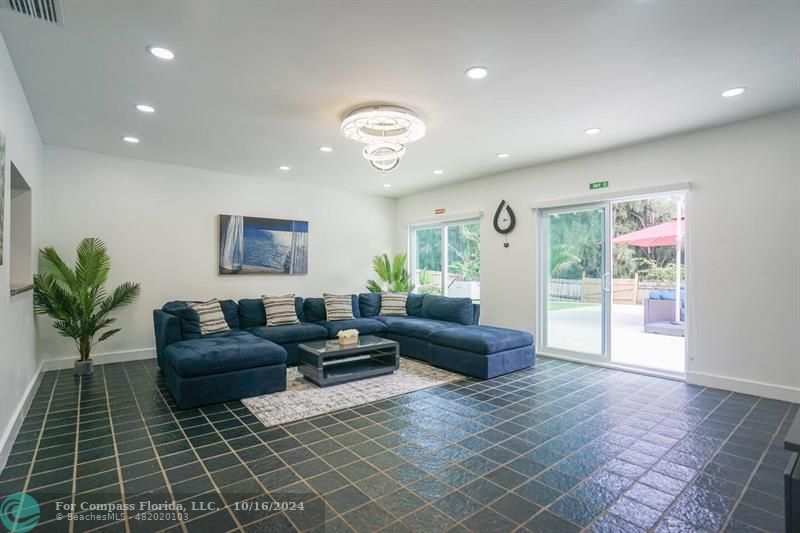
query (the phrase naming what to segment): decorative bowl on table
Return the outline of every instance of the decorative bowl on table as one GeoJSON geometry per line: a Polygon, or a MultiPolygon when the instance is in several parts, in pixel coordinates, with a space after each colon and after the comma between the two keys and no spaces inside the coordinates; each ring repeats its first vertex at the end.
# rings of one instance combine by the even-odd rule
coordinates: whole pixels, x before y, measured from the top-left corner
{"type": "Polygon", "coordinates": [[[338,333],[339,345],[354,345],[358,343],[358,338],[359,332],[355,329],[350,329],[346,330],[343,330],[338,333]]]}

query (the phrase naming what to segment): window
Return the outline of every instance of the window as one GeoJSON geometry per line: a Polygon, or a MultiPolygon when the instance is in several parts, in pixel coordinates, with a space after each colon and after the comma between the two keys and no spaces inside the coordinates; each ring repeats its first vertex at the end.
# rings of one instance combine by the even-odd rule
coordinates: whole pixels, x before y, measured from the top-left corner
{"type": "Polygon", "coordinates": [[[12,295],[29,290],[32,286],[32,259],[31,204],[32,192],[29,186],[14,164],[12,162],[11,167],[10,235],[10,284],[12,295]]]}
{"type": "Polygon", "coordinates": [[[480,224],[478,220],[467,220],[412,227],[410,231],[411,251],[411,265],[416,293],[443,295],[454,297],[468,297],[475,301],[480,301],[480,224]]]}

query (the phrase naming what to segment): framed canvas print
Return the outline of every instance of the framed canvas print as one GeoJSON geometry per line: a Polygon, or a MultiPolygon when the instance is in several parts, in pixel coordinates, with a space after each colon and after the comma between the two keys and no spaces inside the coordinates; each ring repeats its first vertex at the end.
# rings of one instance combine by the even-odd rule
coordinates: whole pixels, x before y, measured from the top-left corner
{"type": "Polygon", "coordinates": [[[308,273],[308,222],[291,220],[249,217],[230,215],[219,215],[219,274],[224,275],[255,274],[271,274],[302,275],[308,273]]]}

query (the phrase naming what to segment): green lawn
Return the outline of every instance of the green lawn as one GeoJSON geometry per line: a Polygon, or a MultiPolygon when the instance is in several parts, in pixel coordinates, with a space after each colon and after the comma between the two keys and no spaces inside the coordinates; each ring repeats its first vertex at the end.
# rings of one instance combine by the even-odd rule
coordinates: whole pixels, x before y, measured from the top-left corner
{"type": "Polygon", "coordinates": [[[553,311],[568,309],[573,309],[578,308],[598,306],[600,304],[592,303],[566,302],[567,301],[549,301],[548,304],[548,310],[553,311]]]}

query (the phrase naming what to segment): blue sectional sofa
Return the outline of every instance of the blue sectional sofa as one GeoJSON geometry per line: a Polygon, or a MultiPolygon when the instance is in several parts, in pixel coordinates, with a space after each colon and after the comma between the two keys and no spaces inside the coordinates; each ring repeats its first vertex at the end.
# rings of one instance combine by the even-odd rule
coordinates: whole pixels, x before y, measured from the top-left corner
{"type": "Polygon", "coordinates": [[[198,315],[182,301],[170,302],[153,312],[158,363],[165,375],[166,384],[180,408],[222,402],[286,390],[286,366],[296,364],[299,343],[334,338],[342,329],[356,329],[363,335],[378,335],[398,342],[401,354],[467,375],[487,379],[528,367],[535,362],[534,338],[527,332],[479,325],[480,307],[466,298],[450,298],[439,296],[409,294],[406,308],[408,317],[380,316],[380,294],[368,293],[352,296],[353,320],[327,321],[323,298],[295,298],[295,308],[300,324],[267,327],[264,307],[261,298],[220,301],[230,331],[201,337],[198,315]]]}

